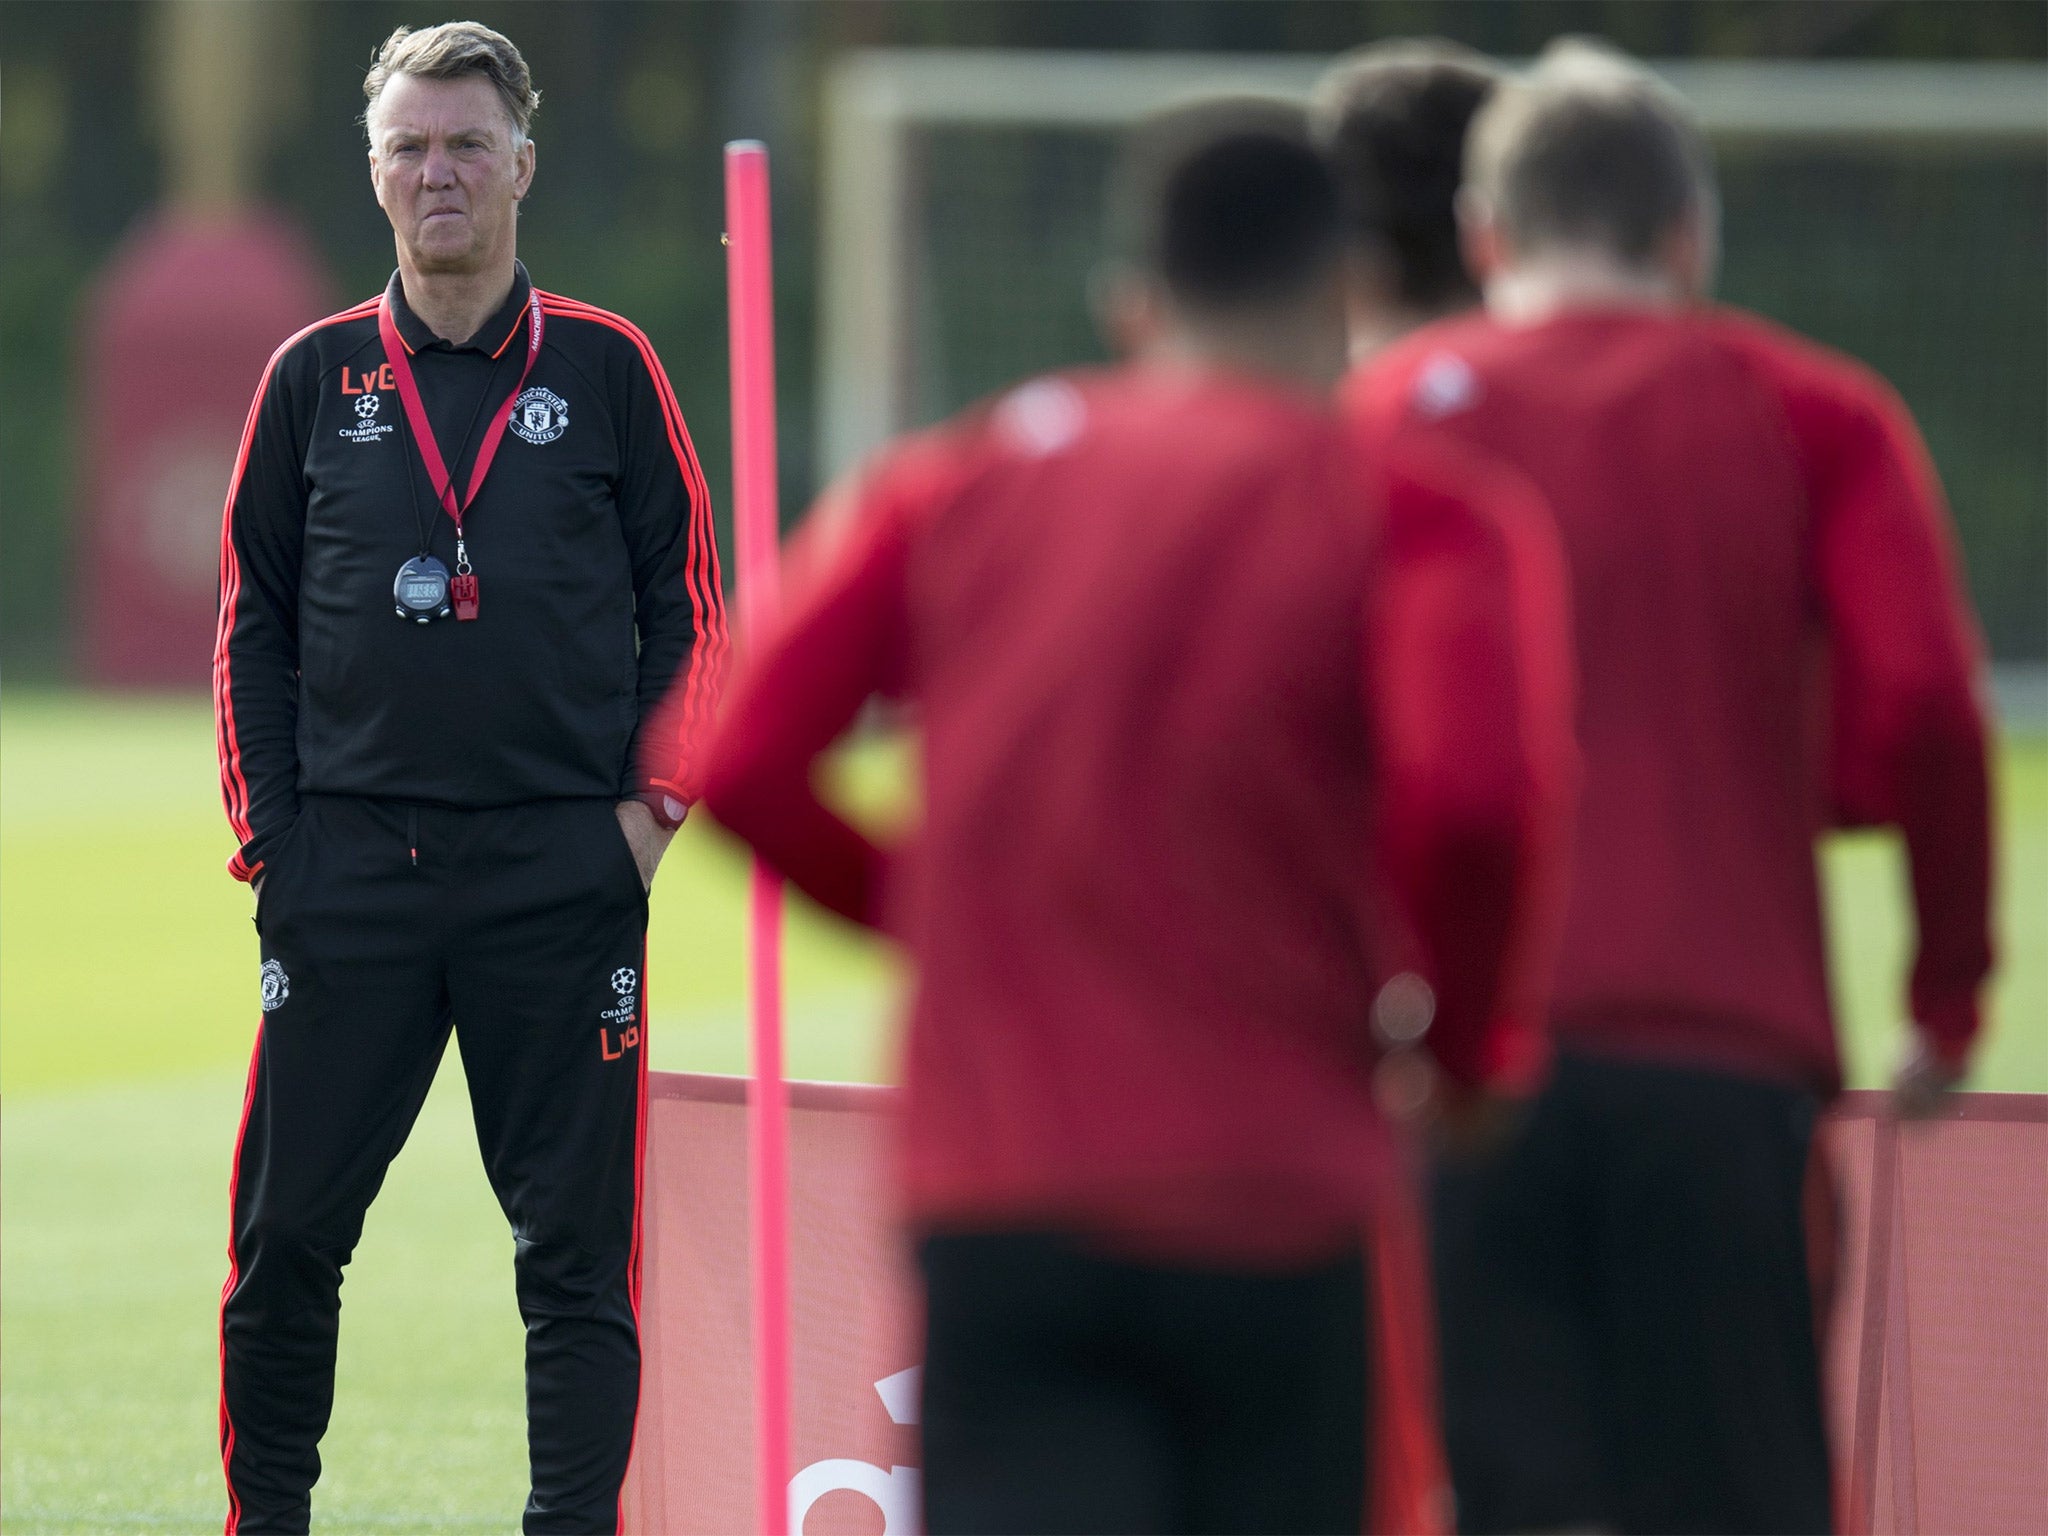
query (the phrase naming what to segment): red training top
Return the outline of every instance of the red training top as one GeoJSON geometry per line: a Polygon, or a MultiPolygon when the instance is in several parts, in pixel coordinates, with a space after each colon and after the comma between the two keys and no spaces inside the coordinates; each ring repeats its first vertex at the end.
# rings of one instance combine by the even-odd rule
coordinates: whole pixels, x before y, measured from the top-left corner
{"type": "Polygon", "coordinates": [[[1856,363],[1736,311],[1583,310],[1520,328],[1471,315],[1417,332],[1348,381],[1345,400],[1374,442],[1445,442],[1492,451],[1530,475],[1557,515],[1572,576],[1585,776],[1553,1014],[1559,1044],[1673,1059],[1836,1089],[1840,1074],[1828,989],[1813,839],[1829,821],[1896,822],[1908,845],[1921,944],[1911,983],[1911,1011],[1950,1062],[1960,1062],[1978,1026],[1978,990],[1990,968],[1987,731],[1977,692],[1982,654],[1937,479],[1909,415],[1884,382],[1856,363]]]}
{"type": "MultiPolygon", "coordinates": [[[[899,936],[915,963],[900,1171],[913,1224],[1074,1226],[1165,1256],[1302,1258],[1356,1238],[1391,1149],[1373,1101],[1369,1006],[1408,949],[1391,912],[1412,909],[1423,965],[1439,988],[1429,1043],[1446,1071],[1467,1082],[1532,1075],[1541,1038],[1498,1009],[1554,835],[1535,787],[1556,777],[1538,758],[1566,750],[1567,716],[1530,724],[1503,538],[1432,449],[1375,470],[1336,415],[1304,396],[1229,375],[1130,369],[1040,380],[888,455],[857,492],[844,541],[737,684],[712,752],[704,797],[714,814],[823,905],[899,936]],[[885,854],[815,798],[811,763],[876,691],[916,701],[922,726],[923,826],[898,854],[885,854]]],[[[1552,579],[1549,633],[1560,646],[1566,629],[1552,579]]]]}

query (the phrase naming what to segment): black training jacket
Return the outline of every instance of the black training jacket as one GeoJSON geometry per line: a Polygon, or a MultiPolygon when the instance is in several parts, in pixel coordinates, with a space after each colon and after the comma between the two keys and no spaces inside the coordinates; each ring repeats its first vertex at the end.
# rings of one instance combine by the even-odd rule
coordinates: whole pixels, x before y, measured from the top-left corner
{"type": "MultiPolygon", "coordinates": [[[[248,419],[225,511],[214,678],[217,737],[226,810],[242,845],[229,870],[251,880],[307,794],[342,794],[477,809],[563,797],[642,797],[670,824],[696,795],[695,750],[711,720],[728,644],[707,488],[666,375],[643,333],[620,317],[543,291],[544,339],[464,529],[478,583],[479,617],[422,624],[397,617],[392,587],[399,567],[424,548],[455,569],[454,530],[422,465],[380,337],[375,299],[323,320],[292,337],[272,357],[248,419]]],[[[492,416],[527,363],[529,279],[522,264],[507,302],[467,345],[451,348],[406,308],[396,274],[387,291],[430,424],[462,492],[492,416]]]]}

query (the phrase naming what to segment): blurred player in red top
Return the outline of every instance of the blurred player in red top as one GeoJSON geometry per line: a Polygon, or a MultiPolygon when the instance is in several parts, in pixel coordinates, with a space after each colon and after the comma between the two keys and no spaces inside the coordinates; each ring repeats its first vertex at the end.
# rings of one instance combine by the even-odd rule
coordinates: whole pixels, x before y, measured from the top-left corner
{"type": "Polygon", "coordinates": [[[1343,362],[1336,192],[1297,111],[1271,103],[1221,102],[1175,112],[1134,135],[1113,202],[1131,269],[1112,308],[1130,366],[1042,379],[886,455],[861,484],[837,550],[737,687],[708,772],[706,803],[815,900],[900,938],[915,964],[899,1175],[929,1294],[923,1417],[929,1530],[1358,1531],[1365,1522],[1368,1364],[1365,1231],[1395,1158],[1374,1086],[1429,1052],[1450,1099],[1520,1089],[1540,1062],[1527,1024],[1502,1006],[1546,836],[1533,786],[1540,754],[1565,750],[1566,722],[1538,720],[1522,695],[1501,541],[1429,450],[1372,463],[1325,402],[1343,362]],[[915,702],[922,730],[923,826],[902,848],[881,850],[814,797],[812,763],[878,691],[915,702]]]}
{"type": "MultiPolygon", "coordinates": [[[[1502,71],[1482,54],[1438,39],[1385,41],[1357,49],[1337,61],[1317,85],[1311,106],[1314,130],[1337,176],[1345,230],[1349,353],[1355,371],[1415,329],[1478,307],[1482,297],[1462,258],[1455,207],[1469,126],[1502,79],[1502,71]]],[[[1440,1147],[1427,1172],[1433,1208],[1427,1226],[1431,1263],[1410,1282],[1416,1294],[1429,1294],[1431,1276],[1452,1286],[1437,1306],[1452,1325],[1440,1334],[1426,1397],[1433,1418],[1466,1409],[1471,1393],[1456,1388],[1497,1368],[1503,1338],[1498,1326],[1478,1326],[1459,1286],[1473,1266],[1463,1249],[1470,1236],[1467,1188],[1488,1178],[1488,1158],[1514,1129],[1510,1114],[1457,1148],[1440,1147]],[[1445,1381],[1455,1388],[1443,1403],[1445,1381]]],[[[1556,557],[1555,538],[1540,493],[1501,459],[1469,443],[1458,443],[1469,473],[1511,486],[1513,493],[1486,498],[1485,508],[1501,523],[1502,547],[1531,568],[1516,585],[1533,596],[1517,615],[1523,627],[1559,617],[1543,596],[1557,585],[1542,563],[1556,557]],[[1537,537],[1516,539],[1511,513],[1518,508],[1544,524],[1537,537]]],[[[1543,991],[1554,957],[1562,893],[1530,906],[1544,921],[1525,935],[1518,969],[1527,1002],[1520,1011],[1548,1007],[1543,991]]],[[[1522,646],[1525,693],[1569,718],[1568,679],[1543,670],[1569,647],[1537,642],[1522,646]]],[[[1540,788],[1555,812],[1550,823],[1564,836],[1577,787],[1568,754],[1554,755],[1558,777],[1540,788]]],[[[1546,866],[1561,879],[1565,860],[1551,857],[1546,866]]],[[[1386,1244],[1381,1254],[1383,1275],[1394,1251],[1386,1244]]],[[[1484,1325],[1502,1321],[1489,1313],[1477,1320],[1484,1325]]]]}
{"type": "Polygon", "coordinates": [[[1461,1229],[1442,1288],[1448,1430],[1463,1529],[1778,1532],[1829,1528],[1829,1477],[1801,1206],[1815,1108],[1840,1086],[1813,841],[1830,820],[1889,821],[1905,833],[1920,939],[1909,991],[1913,1036],[1896,1084],[1902,1109],[1923,1109],[1962,1073],[1990,963],[1986,731],[1977,696],[1980,650],[1938,484],[1910,418],[1885,384],[1861,366],[1746,315],[1701,305],[1714,261],[1714,195],[1705,143],[1677,98],[1621,57],[1577,43],[1551,51],[1528,79],[1504,85],[1475,122],[1466,154],[1467,253],[1484,286],[1488,313],[1418,331],[1351,380],[1347,396],[1379,443],[1464,442],[1497,453],[1531,476],[1557,515],[1573,580],[1584,779],[1552,1018],[1561,1058],[1512,1154],[1439,1213],[1461,1229]]]}
{"type": "MultiPolygon", "coordinates": [[[[1368,44],[1339,59],[1317,85],[1312,106],[1312,128],[1336,176],[1344,228],[1348,349],[1353,369],[1422,325],[1478,307],[1481,294],[1462,261],[1454,208],[1468,126],[1504,76],[1483,54],[1436,38],[1368,44]]],[[[1491,521],[1510,572],[1510,619],[1518,635],[1523,693],[1535,720],[1570,719],[1573,707],[1569,640],[1548,630],[1567,621],[1554,523],[1537,487],[1500,457],[1471,442],[1433,444],[1456,459],[1475,513],[1491,521]]],[[[1557,884],[1526,908],[1532,922],[1516,943],[1507,1012],[1537,1018],[1546,1008],[1566,859],[1560,843],[1537,861],[1557,884]]],[[[1540,821],[1558,838],[1567,836],[1576,792],[1576,754],[1567,746],[1531,758],[1541,777],[1533,787],[1546,804],[1540,821]]],[[[1385,452],[1380,426],[1366,422],[1368,451],[1385,452]]],[[[1455,1148],[1444,1164],[1455,1169],[1470,1164],[1469,1147],[1455,1148]]]]}

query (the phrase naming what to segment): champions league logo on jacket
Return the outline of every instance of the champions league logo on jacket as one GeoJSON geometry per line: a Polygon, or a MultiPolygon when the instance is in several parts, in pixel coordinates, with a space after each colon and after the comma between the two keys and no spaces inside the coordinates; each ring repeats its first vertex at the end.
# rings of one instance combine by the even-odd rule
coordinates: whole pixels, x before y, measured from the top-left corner
{"type": "Polygon", "coordinates": [[[562,398],[546,388],[536,386],[524,390],[514,402],[509,425],[512,431],[527,442],[538,445],[552,442],[564,433],[569,423],[566,404],[562,398]]]}
{"type": "Polygon", "coordinates": [[[373,442],[396,429],[392,424],[379,424],[376,419],[381,407],[381,394],[372,392],[359,395],[354,404],[354,411],[358,419],[357,427],[340,429],[338,435],[345,439],[358,442],[373,442]]]}

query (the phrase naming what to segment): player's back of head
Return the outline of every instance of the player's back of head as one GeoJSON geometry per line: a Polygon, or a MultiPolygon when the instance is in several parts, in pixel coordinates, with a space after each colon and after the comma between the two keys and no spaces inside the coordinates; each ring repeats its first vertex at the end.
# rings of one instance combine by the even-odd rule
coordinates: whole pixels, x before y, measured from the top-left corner
{"type": "Polygon", "coordinates": [[[1305,112],[1290,103],[1258,97],[1217,97],[1162,111],[1134,127],[1123,146],[1109,187],[1110,244],[1126,266],[1157,283],[1180,310],[1191,315],[1229,315],[1290,306],[1333,277],[1341,248],[1338,194],[1329,169],[1311,142],[1305,112]]]}
{"type": "Polygon", "coordinates": [[[1711,219],[1715,198],[1711,157],[1704,135],[1683,100],[1651,72],[1607,45],[1567,39],[1550,47],[1525,76],[1504,82],[1473,124],[1466,149],[1465,182],[1471,195],[1523,256],[1552,251],[1592,252],[1635,266],[1650,266],[1667,236],[1690,221],[1711,219]]]}
{"type": "Polygon", "coordinates": [[[1449,42],[1431,39],[1369,45],[1342,57],[1318,83],[1312,105],[1313,132],[1329,156],[1337,180],[1346,236],[1355,249],[1384,268],[1394,297],[1410,308],[1434,313],[1477,304],[1479,293],[1461,258],[1455,209],[1469,127],[1501,81],[1501,71],[1482,55],[1449,42]]]}

